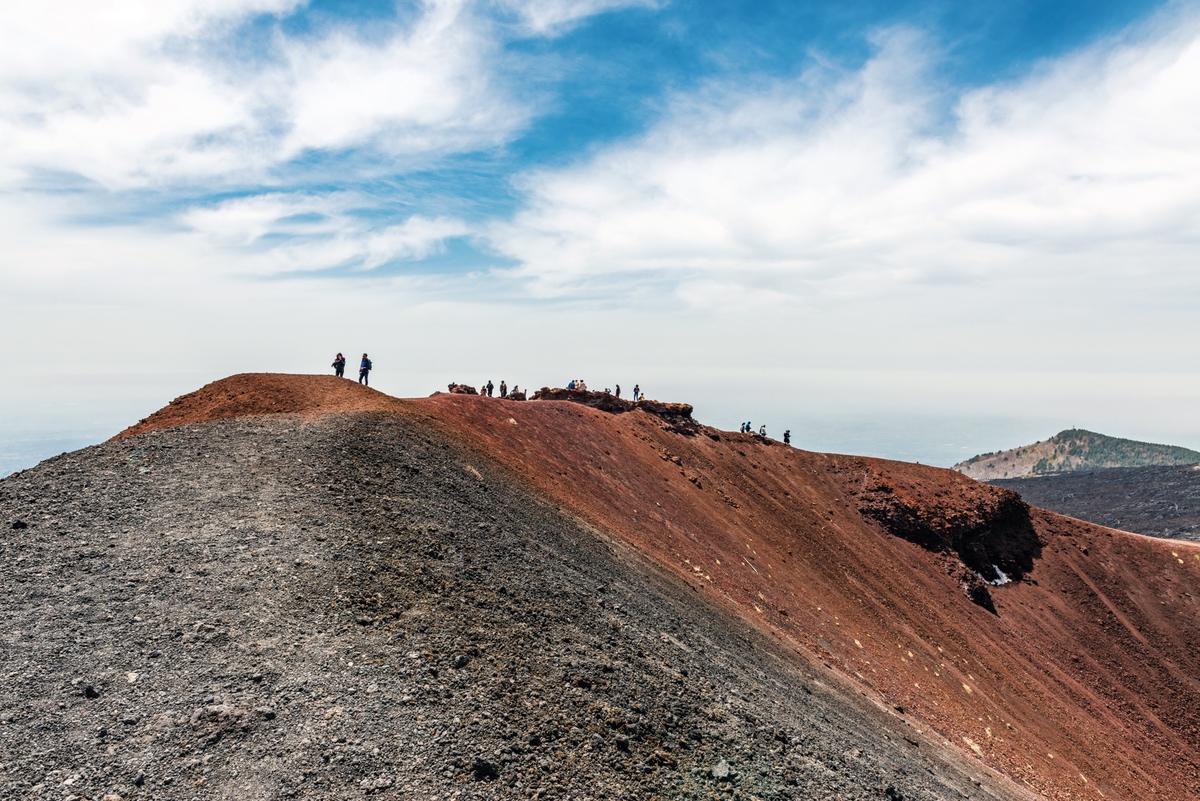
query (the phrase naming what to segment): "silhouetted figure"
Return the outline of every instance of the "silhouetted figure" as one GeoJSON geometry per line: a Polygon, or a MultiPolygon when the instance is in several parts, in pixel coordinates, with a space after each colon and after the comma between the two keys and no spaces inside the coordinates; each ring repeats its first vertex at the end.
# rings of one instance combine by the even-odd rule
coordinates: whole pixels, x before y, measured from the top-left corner
{"type": "Polygon", "coordinates": [[[344,372],[346,360],[342,353],[338,353],[332,365],[335,370],[335,377],[344,377],[344,372]]]}
{"type": "Polygon", "coordinates": [[[505,380],[501,380],[499,387],[499,398],[506,398],[508,393],[507,386],[505,380]]]}
{"type": "Polygon", "coordinates": [[[615,384],[615,396],[618,400],[620,397],[621,390],[619,384],[615,384]]]}
{"type": "Polygon", "coordinates": [[[783,437],[783,441],[785,445],[790,445],[790,430],[785,430],[783,437]]]}
{"type": "Polygon", "coordinates": [[[641,397],[640,390],[640,386],[636,383],[633,389],[633,398],[634,402],[638,402],[641,397]]]}
{"type": "Polygon", "coordinates": [[[486,393],[488,397],[492,397],[493,395],[494,386],[491,380],[489,379],[486,385],[486,393]]]}
{"type": "Polygon", "coordinates": [[[371,361],[368,357],[367,353],[364,353],[360,364],[359,377],[359,384],[369,385],[369,372],[371,371],[373,366],[371,361]]]}

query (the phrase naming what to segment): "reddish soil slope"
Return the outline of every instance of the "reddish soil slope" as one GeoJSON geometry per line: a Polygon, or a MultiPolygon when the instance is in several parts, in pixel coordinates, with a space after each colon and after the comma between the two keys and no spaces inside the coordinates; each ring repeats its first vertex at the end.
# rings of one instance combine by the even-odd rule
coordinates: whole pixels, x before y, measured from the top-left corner
{"type": "Polygon", "coordinates": [[[208,384],[196,391],[175,399],[167,406],[119,433],[115,438],[119,439],[153,430],[227,418],[282,413],[300,414],[306,416],[347,412],[397,411],[404,407],[401,401],[352,381],[329,376],[274,374],[240,374],[208,384]]]}
{"type": "Polygon", "coordinates": [[[553,501],[680,576],[701,596],[726,605],[807,655],[815,655],[900,713],[1050,798],[1191,799],[1200,787],[1200,623],[1195,595],[1200,594],[1200,548],[1184,542],[1154,540],[1027,508],[1007,490],[982,485],[952,471],[889,461],[803,452],[747,435],[700,428],[688,432],[641,411],[614,414],[564,401],[513,402],[452,394],[401,402],[343,380],[324,377],[237,376],[180,399],[128,432],[240,414],[384,411],[419,418],[503,462],[553,501]],[[988,587],[978,577],[999,578],[996,568],[1018,580],[988,587]]]}

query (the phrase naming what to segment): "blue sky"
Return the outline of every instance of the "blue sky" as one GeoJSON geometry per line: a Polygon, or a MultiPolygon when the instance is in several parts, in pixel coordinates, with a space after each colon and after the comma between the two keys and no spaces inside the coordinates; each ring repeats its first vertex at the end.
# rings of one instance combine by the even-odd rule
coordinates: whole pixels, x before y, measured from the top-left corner
{"type": "Polygon", "coordinates": [[[262,0],[97,3],[51,0],[0,12],[0,311],[10,379],[1,389],[0,469],[108,434],[202,383],[239,370],[320,371],[335,351],[381,350],[379,388],[401,395],[424,395],[452,380],[557,384],[582,375],[593,385],[635,382],[697,405],[709,422],[731,428],[746,418],[793,429],[801,445],[947,463],[1076,425],[1199,447],[1195,255],[1200,227],[1200,9],[1192,2],[670,2],[666,0],[437,0],[369,3],[262,0]]]}

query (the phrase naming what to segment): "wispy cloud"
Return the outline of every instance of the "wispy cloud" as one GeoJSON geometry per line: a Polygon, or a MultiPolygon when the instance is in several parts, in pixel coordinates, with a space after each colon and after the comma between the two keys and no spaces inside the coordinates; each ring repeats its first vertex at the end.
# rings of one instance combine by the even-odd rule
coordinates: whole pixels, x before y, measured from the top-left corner
{"type": "MultiPolygon", "coordinates": [[[[376,172],[425,166],[415,159],[496,147],[510,140],[536,112],[516,81],[501,79],[505,34],[478,4],[461,0],[422,0],[411,17],[381,21],[370,29],[328,21],[316,32],[290,36],[278,22],[300,8],[298,0],[215,0],[172,3],[128,2],[114,5],[53,0],[3,11],[0,42],[0,182],[13,188],[34,169],[77,173],[110,189],[190,183],[243,185],[279,181],[279,171],[298,158],[367,147],[375,158],[355,161],[359,169],[372,162],[376,172]],[[265,20],[255,31],[245,26],[265,20]]],[[[565,22],[621,4],[613,2],[507,3],[529,23],[530,33],[548,33],[565,22]]]]}
{"type": "Polygon", "coordinates": [[[556,33],[585,18],[609,11],[634,7],[657,8],[665,4],[666,0],[495,0],[497,5],[515,16],[528,32],[536,34],[556,33]]]}
{"type": "Polygon", "coordinates": [[[338,268],[348,272],[366,272],[397,262],[423,259],[443,251],[447,240],[466,236],[471,232],[463,221],[450,218],[413,215],[399,222],[382,224],[360,213],[369,200],[352,192],[340,192],[323,195],[301,194],[262,194],[225,201],[205,208],[190,209],[178,221],[190,231],[206,240],[208,246],[218,248],[239,263],[244,274],[255,272],[262,275],[301,274],[338,268]],[[253,260],[238,259],[252,253],[253,260]]]}
{"type": "Polygon", "coordinates": [[[523,264],[516,272],[547,296],[567,295],[598,282],[619,293],[624,279],[639,285],[650,271],[685,285],[697,280],[824,298],[889,293],[896,285],[938,284],[1053,272],[1089,277],[1111,271],[1147,270],[1163,281],[1190,276],[1200,215],[1200,28],[1194,14],[1134,40],[1104,42],[1016,82],[954,95],[937,80],[936,48],[908,29],[879,34],[876,55],[860,70],[840,73],[822,70],[754,86],[716,82],[701,91],[674,98],[662,123],[640,139],[611,147],[573,167],[527,174],[528,205],[510,223],[496,226],[492,241],[523,264]]]}

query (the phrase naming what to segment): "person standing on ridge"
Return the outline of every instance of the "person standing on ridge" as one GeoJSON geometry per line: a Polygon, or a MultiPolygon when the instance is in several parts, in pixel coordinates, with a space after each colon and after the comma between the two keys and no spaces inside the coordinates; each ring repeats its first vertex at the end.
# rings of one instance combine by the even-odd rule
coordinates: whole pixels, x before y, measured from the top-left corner
{"type": "Polygon", "coordinates": [[[762,426],[761,424],[759,431],[759,435],[765,438],[767,434],[766,433],[766,427],[764,423],[762,426]]]}
{"type": "Polygon", "coordinates": [[[492,397],[493,395],[494,386],[491,380],[489,379],[486,384],[486,393],[488,397],[492,397]]]}
{"type": "Polygon", "coordinates": [[[506,382],[502,379],[499,386],[499,398],[506,398],[508,392],[506,382]]]}
{"type": "Polygon", "coordinates": [[[369,373],[373,366],[371,361],[368,357],[368,353],[364,353],[360,364],[359,377],[359,384],[369,385],[369,373]]]}
{"type": "Polygon", "coordinates": [[[335,376],[340,378],[344,376],[344,371],[346,360],[342,353],[338,353],[332,365],[335,370],[335,376]]]}
{"type": "Polygon", "coordinates": [[[783,441],[785,445],[790,445],[790,430],[785,430],[783,437],[783,441]]]}
{"type": "Polygon", "coordinates": [[[620,397],[621,391],[620,386],[619,384],[615,384],[615,398],[619,399],[620,397]]]}
{"type": "Polygon", "coordinates": [[[640,386],[636,382],[633,391],[633,401],[637,403],[640,399],[640,386]]]}

